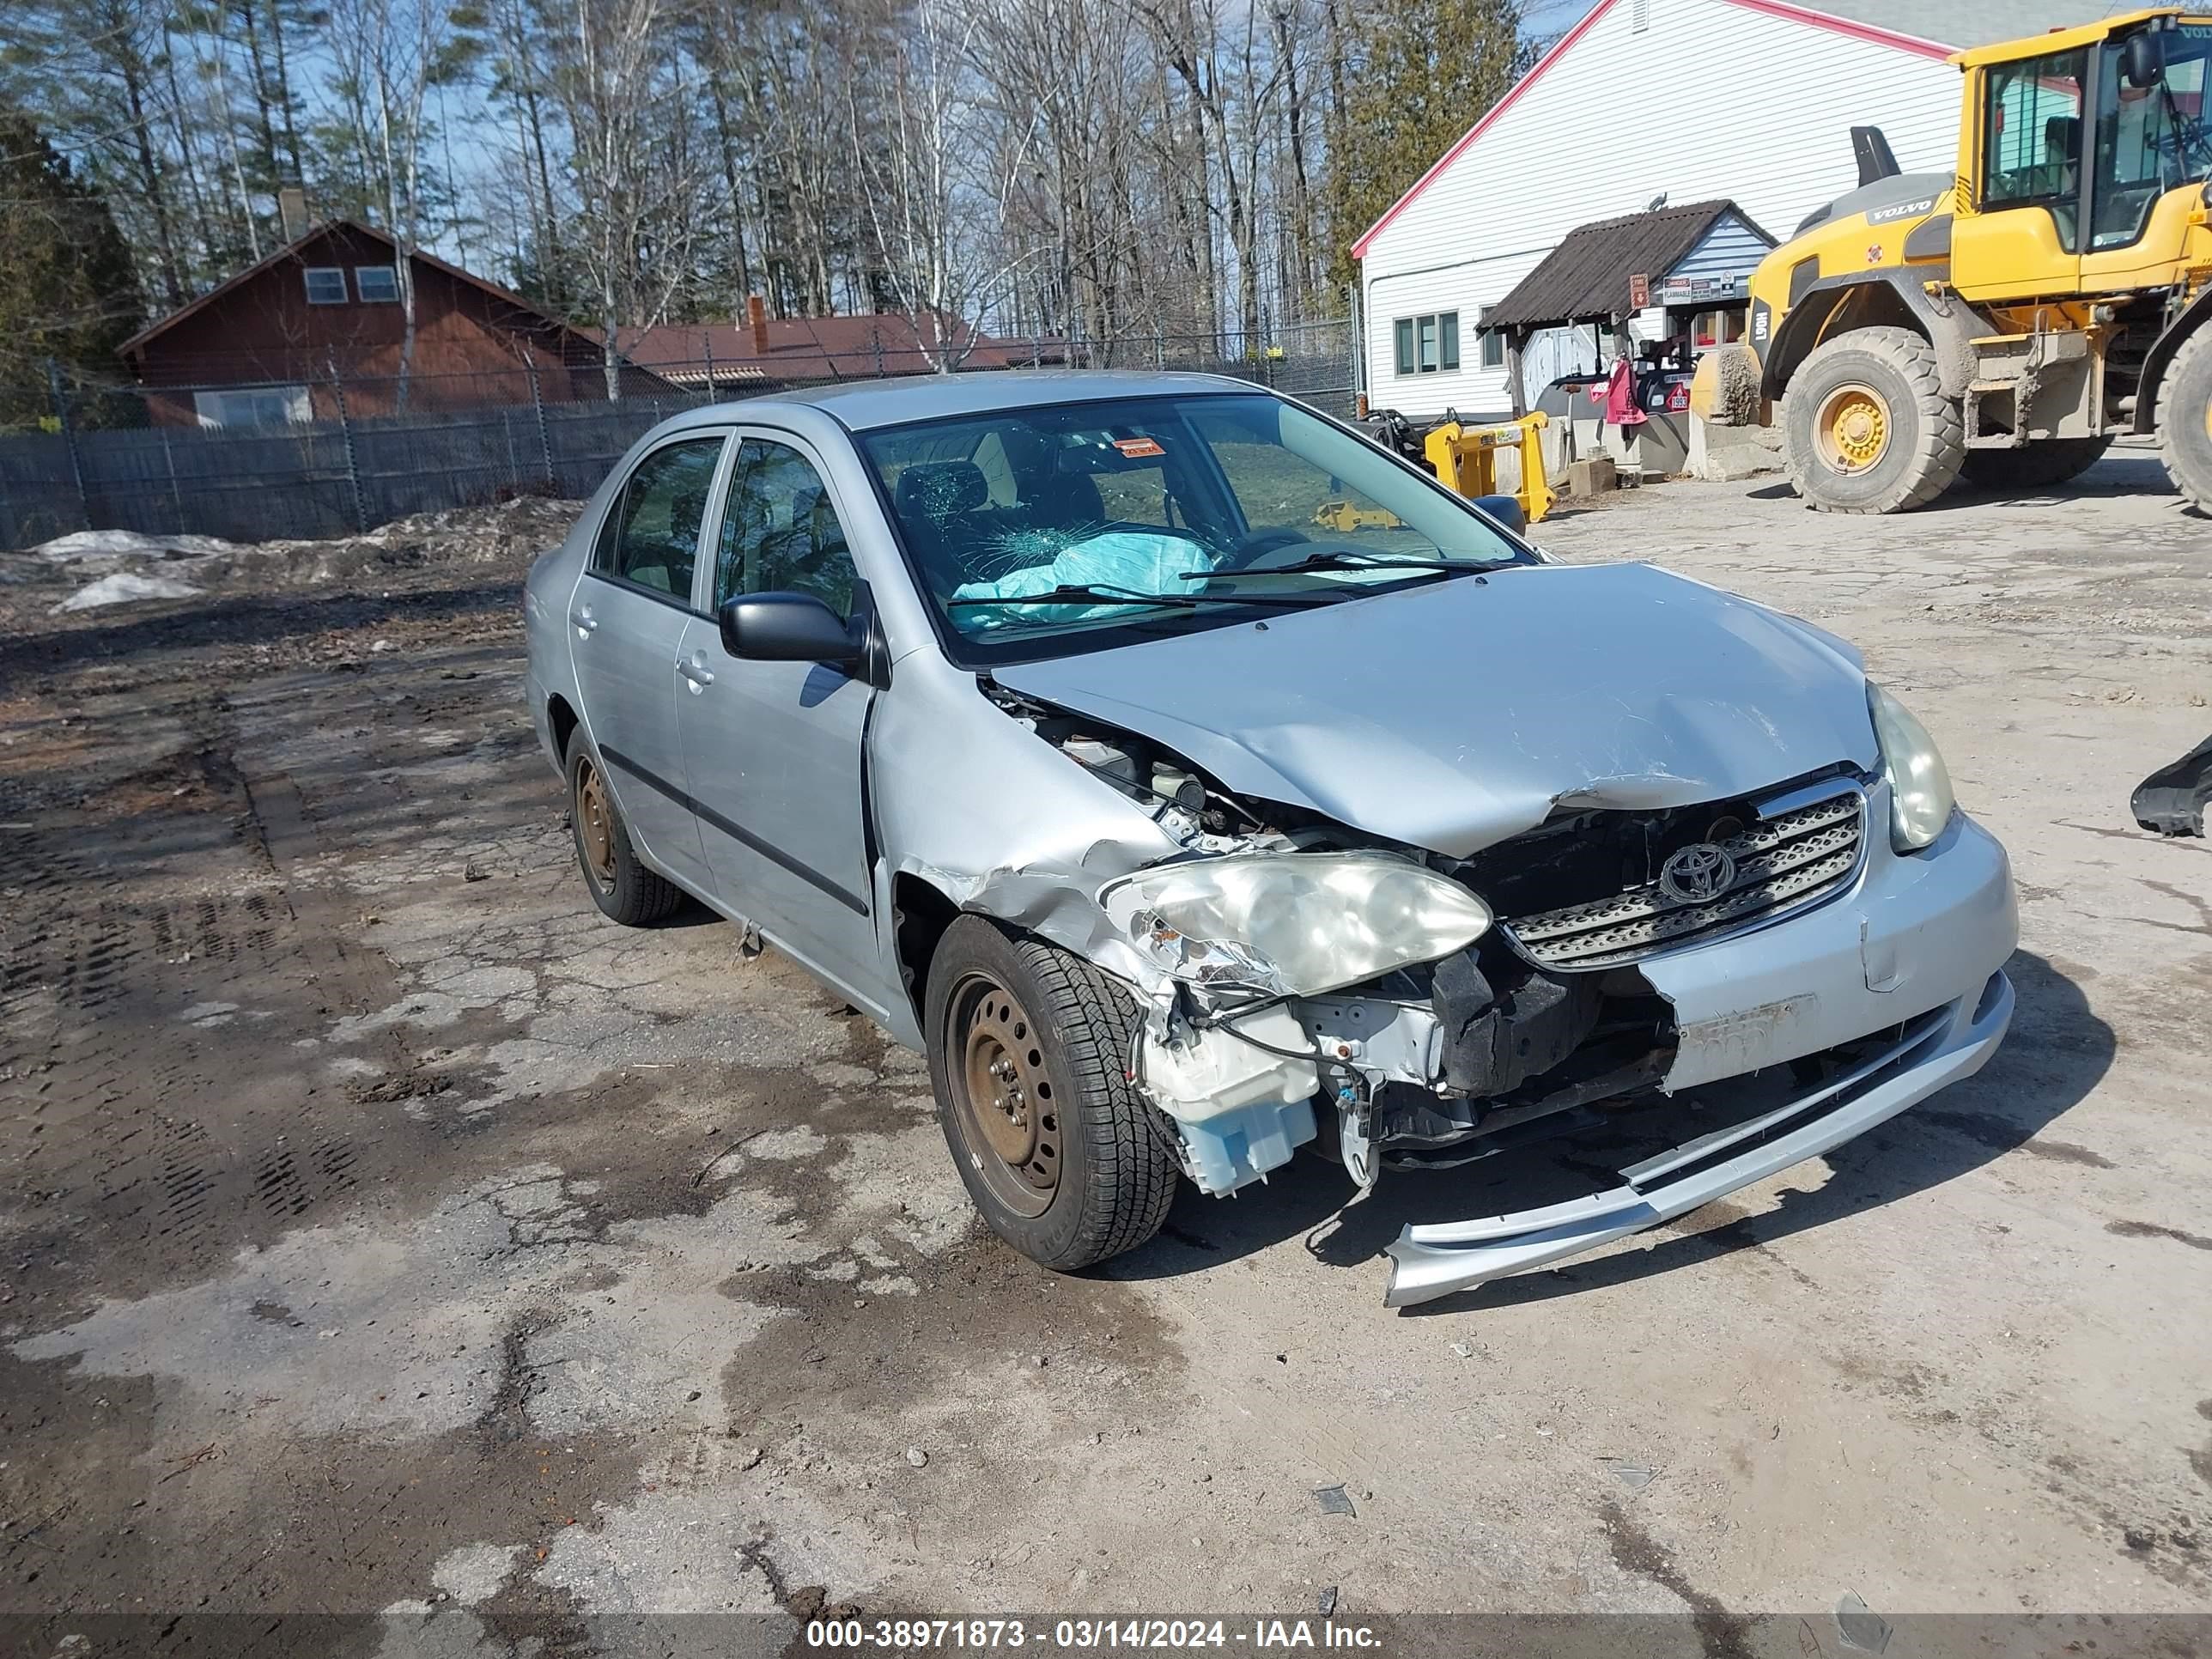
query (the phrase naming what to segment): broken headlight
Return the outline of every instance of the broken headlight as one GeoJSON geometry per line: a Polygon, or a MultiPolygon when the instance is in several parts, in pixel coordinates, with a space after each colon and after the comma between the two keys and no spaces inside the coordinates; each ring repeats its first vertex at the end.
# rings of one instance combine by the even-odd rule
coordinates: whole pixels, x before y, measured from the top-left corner
{"type": "Polygon", "coordinates": [[[1869,682],[1868,687],[1869,704],[1891,793],[1891,838],[1893,849],[1900,854],[1916,851],[1933,843],[1947,824],[1954,808],[1954,795],[1947,767],[1926,729],[1896,698],[1869,682]]]}
{"type": "Polygon", "coordinates": [[[1364,981],[1395,969],[1443,957],[1478,939],[1492,923],[1490,909],[1468,889],[1407,859],[1385,854],[1316,852],[1236,854],[1159,866],[1122,879],[1101,890],[1100,902],[1136,943],[1170,975],[1196,985],[1292,996],[1310,995],[1364,981]]]}

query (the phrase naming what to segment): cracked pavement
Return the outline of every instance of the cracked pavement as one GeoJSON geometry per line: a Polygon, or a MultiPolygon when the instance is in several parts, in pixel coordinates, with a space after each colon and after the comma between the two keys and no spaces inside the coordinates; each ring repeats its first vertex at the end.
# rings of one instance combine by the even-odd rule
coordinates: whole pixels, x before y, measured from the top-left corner
{"type": "Polygon", "coordinates": [[[1844,633],[1939,737],[1970,807],[2010,847],[2023,901],[2018,1024],[1989,1071],[1832,1155],[1581,1261],[1401,1316],[1382,1309],[1379,1249],[1407,1220],[1475,1209],[1528,1176],[1513,1158],[1382,1187],[1351,1211],[1340,1170],[1309,1162],[1229,1202],[1185,1193],[1154,1244],[1087,1276],[1056,1279],[1014,1257],[974,1224],[933,1121],[927,1070],[787,962],[701,912],[626,933],[595,913],[574,873],[560,795],[520,709],[519,561],[425,562],[380,584],[270,584],[95,617],[48,618],[36,586],[0,586],[0,821],[10,824],[0,983],[0,1605],[52,1652],[107,1614],[314,1614],[297,1651],[450,1655],[779,1650],[811,1613],[1310,1610],[1327,1589],[1350,1612],[1622,1612],[1677,1620],[1684,1652],[1801,1651],[1796,1616],[1832,1653],[1846,1594],[1880,1613],[2191,1613],[2212,1589],[2212,1164],[2201,1129],[2212,1103],[2212,849],[2136,830],[2127,792],[2212,728],[2212,524],[2184,513],[2142,452],[2122,449],[2063,497],[1955,499],[1906,520],[1822,519],[1764,481],[1658,488],[1562,512],[1538,538],[1567,559],[1650,556],[1844,633]],[[742,1626],[641,1626],[640,1614],[750,1614],[742,1626]]]}

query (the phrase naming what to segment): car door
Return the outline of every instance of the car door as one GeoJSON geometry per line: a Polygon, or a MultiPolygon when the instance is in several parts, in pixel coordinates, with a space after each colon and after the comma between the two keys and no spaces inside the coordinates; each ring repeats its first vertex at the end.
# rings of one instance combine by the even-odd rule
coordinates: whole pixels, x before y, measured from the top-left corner
{"type": "MultiPolygon", "coordinates": [[[[715,623],[702,617],[684,636],[685,666],[698,690],[679,700],[683,744],[707,862],[718,901],[873,1013],[881,1012],[887,993],[876,929],[861,781],[863,734],[873,689],[828,664],[738,660],[724,653],[715,623]]],[[[842,618],[852,614],[857,575],[837,506],[812,456],[790,434],[744,432],[726,493],[708,596],[710,613],[740,592],[799,592],[815,594],[842,618]]]]}
{"type": "Polygon", "coordinates": [[[687,790],[678,708],[686,685],[679,664],[686,627],[696,619],[695,583],[707,513],[730,441],[727,432],[684,434],[652,449],[639,459],[608,509],[588,564],[570,600],[570,641],[584,721],[607,772],[630,837],[652,862],[695,892],[708,891],[711,881],[687,790]]]}

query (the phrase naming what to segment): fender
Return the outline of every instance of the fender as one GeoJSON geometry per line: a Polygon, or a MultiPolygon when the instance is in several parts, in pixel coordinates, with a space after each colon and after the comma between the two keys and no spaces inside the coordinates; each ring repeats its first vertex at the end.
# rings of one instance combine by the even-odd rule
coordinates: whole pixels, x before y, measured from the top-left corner
{"type": "Polygon", "coordinates": [[[2212,315],[2212,283],[2207,283],[2157,337],[2145,357],[2136,390],[2131,430],[2139,435],[2154,432],[2158,401],[2163,378],[2179,347],[2212,315]]]}
{"type": "MultiPolygon", "coordinates": [[[[1791,374],[1818,343],[1828,322],[1861,295],[1885,314],[1869,320],[1892,321],[1895,312],[1904,312],[1935,348],[1941,385],[1947,397],[1963,398],[1975,372],[1974,337],[1987,330],[1984,319],[1968,305],[1954,297],[1939,298],[1926,292],[1925,283],[1948,279],[1948,264],[1923,263],[1907,269],[1854,271],[1814,281],[1796,295],[1762,358],[1762,397],[1780,400],[1791,374]]],[[[1759,337],[1759,319],[1753,318],[1753,337],[1759,337]]]]}

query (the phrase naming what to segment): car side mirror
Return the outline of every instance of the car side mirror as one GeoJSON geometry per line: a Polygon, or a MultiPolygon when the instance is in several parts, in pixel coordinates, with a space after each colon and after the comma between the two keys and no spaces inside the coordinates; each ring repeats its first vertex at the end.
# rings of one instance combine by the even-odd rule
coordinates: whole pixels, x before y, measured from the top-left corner
{"type": "Polygon", "coordinates": [[[717,617],[724,650],[733,658],[753,660],[822,662],[844,667],[861,663],[866,654],[865,641],[819,598],[807,593],[786,592],[745,594],[732,598],[721,606],[717,617]]]}
{"type": "Polygon", "coordinates": [[[2149,29],[2130,36],[2124,46],[2124,65],[2126,79],[2131,86],[2140,88],[2155,85],[2162,77],[2164,64],[2163,40],[2158,33],[2149,29]]]}
{"type": "Polygon", "coordinates": [[[1526,518],[1518,499],[1511,495],[1488,495],[1471,499],[1471,505],[1516,536],[1522,535],[1526,528],[1526,518]]]}

